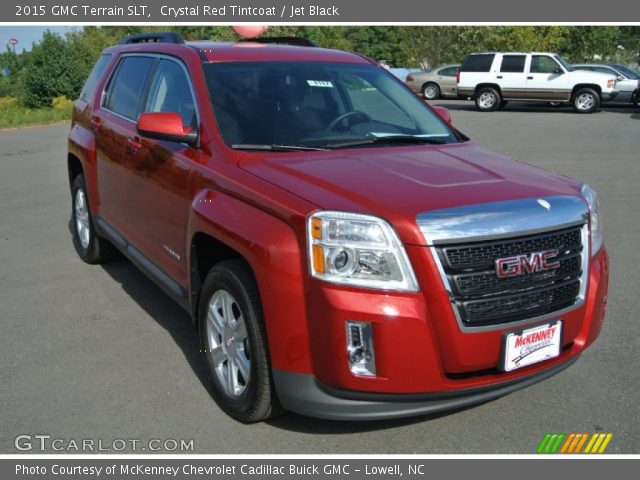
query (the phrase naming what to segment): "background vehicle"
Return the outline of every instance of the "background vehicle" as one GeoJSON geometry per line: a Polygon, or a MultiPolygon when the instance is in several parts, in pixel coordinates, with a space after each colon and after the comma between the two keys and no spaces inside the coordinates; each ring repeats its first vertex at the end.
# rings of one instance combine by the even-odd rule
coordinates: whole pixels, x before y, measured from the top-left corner
{"type": "Polygon", "coordinates": [[[602,236],[597,195],[588,185],[484,151],[450,125],[444,112],[430,107],[383,69],[355,53],[301,46],[272,45],[246,49],[247,43],[184,42],[175,34],[138,34],[103,52],[75,105],[67,161],[72,203],[73,242],[79,257],[87,263],[104,263],[115,246],[189,313],[200,335],[200,350],[213,386],[213,397],[224,411],[243,422],[255,422],[279,413],[282,408],[321,418],[365,420],[418,415],[485,402],[551,376],[570,366],[597,337],[602,326],[608,281],[608,259],[602,236]]]}
{"type": "Polygon", "coordinates": [[[413,73],[419,72],[422,70],[418,68],[398,68],[392,67],[394,68],[389,68],[389,72],[391,73],[403,82],[405,82],[408,76],[412,74],[413,73]]]}
{"type": "Polygon", "coordinates": [[[618,65],[592,64],[574,64],[573,67],[577,70],[585,70],[603,73],[610,75],[615,75],[617,79],[617,85],[618,95],[612,100],[616,102],[627,103],[633,102],[633,93],[640,85],[640,76],[634,72],[622,66],[618,65]]]}
{"type": "Polygon", "coordinates": [[[406,83],[414,92],[422,94],[425,99],[430,100],[436,99],[441,97],[457,97],[457,88],[456,77],[461,64],[451,64],[438,67],[430,71],[426,72],[411,73],[406,79],[406,83]]]}
{"type": "Polygon", "coordinates": [[[490,52],[468,55],[462,65],[457,80],[459,97],[474,98],[478,109],[484,111],[492,111],[502,108],[509,100],[553,102],[570,102],[577,113],[591,113],[597,110],[601,101],[611,100],[617,96],[616,77],[597,72],[576,71],[558,55],[550,53],[519,53],[515,52],[503,53],[490,52]]]}

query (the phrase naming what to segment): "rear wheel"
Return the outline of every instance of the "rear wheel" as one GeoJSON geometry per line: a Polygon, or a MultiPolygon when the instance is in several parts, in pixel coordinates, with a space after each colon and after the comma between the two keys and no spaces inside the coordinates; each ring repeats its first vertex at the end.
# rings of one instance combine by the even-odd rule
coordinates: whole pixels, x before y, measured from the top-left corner
{"type": "Polygon", "coordinates": [[[247,264],[241,260],[228,260],[218,264],[211,269],[204,282],[201,294],[199,309],[201,347],[209,376],[213,385],[213,398],[226,413],[240,421],[247,423],[257,422],[278,414],[281,410],[273,384],[261,303],[255,279],[247,264]]]}
{"type": "Polygon", "coordinates": [[[484,87],[479,90],[476,95],[475,100],[476,106],[479,110],[484,111],[493,111],[497,110],[500,106],[502,99],[500,94],[495,88],[491,87],[484,87]]]}
{"type": "Polygon", "coordinates": [[[573,109],[578,113],[591,113],[596,111],[600,104],[600,98],[597,92],[589,88],[582,88],[575,92],[572,99],[573,109]]]}
{"type": "Polygon", "coordinates": [[[96,264],[105,262],[112,258],[114,251],[114,247],[105,239],[99,236],[95,230],[89,204],[85,179],[83,174],[79,174],[74,180],[72,186],[72,231],[73,243],[76,251],[82,260],[90,264],[96,264]]]}
{"type": "Polygon", "coordinates": [[[428,83],[423,86],[422,93],[424,98],[428,100],[432,100],[440,98],[441,93],[440,89],[438,85],[434,83],[428,83]]]}

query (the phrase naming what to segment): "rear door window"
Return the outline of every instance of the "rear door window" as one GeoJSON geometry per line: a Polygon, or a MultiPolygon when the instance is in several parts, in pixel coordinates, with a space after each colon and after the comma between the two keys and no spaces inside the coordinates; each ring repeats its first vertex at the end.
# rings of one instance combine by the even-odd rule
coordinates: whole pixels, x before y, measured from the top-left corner
{"type": "Polygon", "coordinates": [[[500,72],[513,73],[520,73],[524,72],[525,63],[526,57],[525,55],[506,55],[502,57],[502,62],[500,72]]]}
{"type": "Polygon", "coordinates": [[[458,71],[459,67],[448,67],[441,70],[440,70],[438,74],[442,76],[455,77],[458,71]]]}
{"type": "Polygon", "coordinates": [[[136,120],[141,110],[141,106],[147,83],[156,59],[151,57],[137,56],[130,56],[122,59],[114,75],[111,79],[106,91],[103,107],[117,114],[134,121],[136,120]]]}
{"type": "Polygon", "coordinates": [[[489,72],[495,56],[495,54],[472,54],[467,57],[459,70],[466,72],[489,72]]]}

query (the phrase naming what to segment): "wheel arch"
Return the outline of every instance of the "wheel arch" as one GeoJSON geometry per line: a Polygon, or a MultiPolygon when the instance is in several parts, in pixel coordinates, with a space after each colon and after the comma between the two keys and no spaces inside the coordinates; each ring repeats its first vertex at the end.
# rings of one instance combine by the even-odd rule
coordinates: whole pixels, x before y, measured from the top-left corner
{"type": "Polygon", "coordinates": [[[427,80],[429,81],[425,81],[421,86],[421,92],[424,91],[424,90],[426,86],[431,84],[436,86],[441,92],[441,88],[440,86],[436,81],[432,80],[427,80]]]}
{"type": "Polygon", "coordinates": [[[477,97],[478,92],[484,88],[495,88],[502,97],[502,91],[499,85],[494,83],[481,83],[477,85],[476,86],[474,90],[474,95],[476,95],[477,97]]]}
{"type": "Polygon", "coordinates": [[[82,164],[79,158],[73,153],[68,154],[67,162],[69,182],[69,185],[72,186],[74,179],[79,175],[83,173],[83,169],[82,164]]]}
{"type": "Polygon", "coordinates": [[[574,86],[571,93],[571,98],[574,98],[573,97],[578,90],[585,88],[589,88],[595,90],[598,95],[599,95],[600,99],[602,98],[602,90],[600,86],[596,84],[582,83],[574,86]]]}
{"type": "Polygon", "coordinates": [[[189,223],[188,265],[190,270],[189,281],[189,301],[193,320],[197,326],[201,286],[210,268],[221,261],[229,259],[242,259],[247,263],[256,281],[262,304],[271,359],[273,367],[303,373],[311,373],[311,367],[304,297],[304,277],[307,272],[306,255],[292,226],[273,215],[230,195],[211,189],[200,190],[194,198],[189,223]]]}

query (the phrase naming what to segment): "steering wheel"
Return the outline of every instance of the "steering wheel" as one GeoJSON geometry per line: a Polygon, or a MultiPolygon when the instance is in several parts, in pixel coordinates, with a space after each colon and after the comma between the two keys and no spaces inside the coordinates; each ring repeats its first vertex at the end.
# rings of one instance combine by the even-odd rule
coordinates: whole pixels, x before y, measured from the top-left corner
{"type": "Polygon", "coordinates": [[[361,111],[353,110],[355,111],[350,111],[342,114],[337,117],[330,122],[326,128],[328,131],[332,131],[341,121],[352,116],[358,116],[365,119],[365,121],[372,121],[372,118],[366,113],[361,111]]]}

